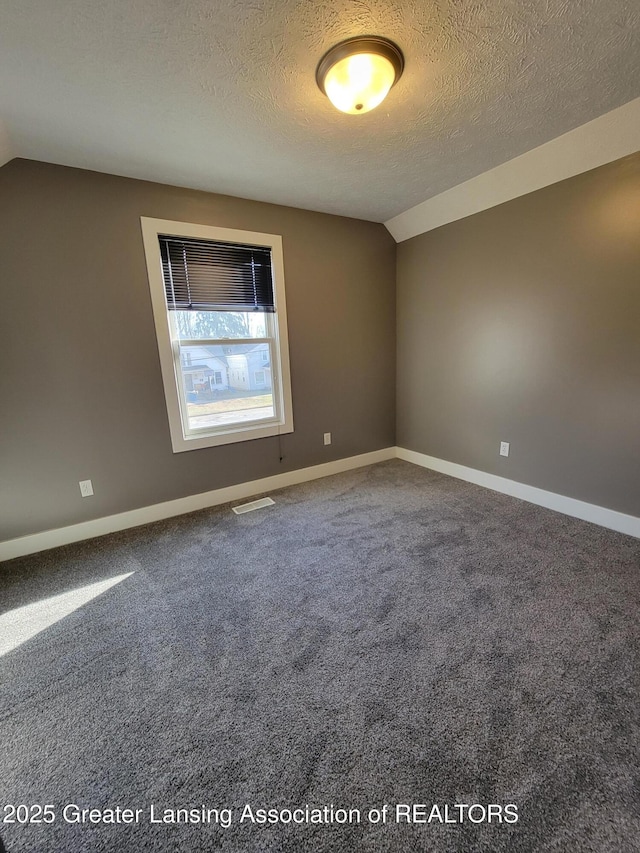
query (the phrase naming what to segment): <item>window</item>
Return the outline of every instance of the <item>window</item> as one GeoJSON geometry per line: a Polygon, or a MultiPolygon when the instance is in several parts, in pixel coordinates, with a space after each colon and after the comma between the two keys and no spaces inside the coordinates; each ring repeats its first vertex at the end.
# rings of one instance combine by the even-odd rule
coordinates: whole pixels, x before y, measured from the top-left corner
{"type": "Polygon", "coordinates": [[[293,428],[282,249],[280,236],[145,218],[141,220],[156,332],[173,450],[177,452],[291,432],[293,428]]]}

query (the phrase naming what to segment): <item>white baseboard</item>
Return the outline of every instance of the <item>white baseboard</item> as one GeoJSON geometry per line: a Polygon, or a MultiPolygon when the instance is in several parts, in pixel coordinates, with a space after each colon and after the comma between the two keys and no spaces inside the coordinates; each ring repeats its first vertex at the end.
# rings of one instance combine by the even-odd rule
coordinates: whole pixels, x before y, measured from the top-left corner
{"type": "Polygon", "coordinates": [[[389,447],[380,450],[321,464],[133,510],[61,528],[29,535],[0,543],[0,562],[79,541],[249,497],[272,490],[301,483],[396,458],[458,478],[616,531],[640,538],[640,518],[560,495],[451,462],[399,447],[389,447]]]}
{"type": "Polygon", "coordinates": [[[397,457],[405,461],[512,496],[543,507],[623,533],[640,538],[640,518],[622,513],[511,480],[397,446],[396,451],[397,457]]]}
{"type": "Polygon", "coordinates": [[[0,561],[3,561],[106,534],[253,496],[268,491],[324,477],[395,458],[396,450],[393,446],[380,450],[275,475],[257,480],[153,505],[56,529],[28,535],[0,543],[0,561]]]}

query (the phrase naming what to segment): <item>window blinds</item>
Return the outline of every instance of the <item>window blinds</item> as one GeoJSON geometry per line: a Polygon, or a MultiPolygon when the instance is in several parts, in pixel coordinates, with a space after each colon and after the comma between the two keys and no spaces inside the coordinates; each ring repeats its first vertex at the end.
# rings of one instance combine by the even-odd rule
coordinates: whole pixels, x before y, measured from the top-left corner
{"type": "Polygon", "coordinates": [[[163,274],[168,310],[227,311],[244,311],[275,312],[270,248],[159,235],[163,274]]]}

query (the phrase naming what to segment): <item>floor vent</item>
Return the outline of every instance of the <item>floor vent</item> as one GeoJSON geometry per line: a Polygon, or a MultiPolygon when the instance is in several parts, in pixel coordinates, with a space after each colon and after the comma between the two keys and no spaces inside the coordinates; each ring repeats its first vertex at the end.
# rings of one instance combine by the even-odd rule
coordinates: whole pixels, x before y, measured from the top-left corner
{"type": "Polygon", "coordinates": [[[266,497],[241,505],[232,508],[234,513],[238,514],[242,514],[266,507],[274,504],[275,503],[270,497],[266,497]]]}

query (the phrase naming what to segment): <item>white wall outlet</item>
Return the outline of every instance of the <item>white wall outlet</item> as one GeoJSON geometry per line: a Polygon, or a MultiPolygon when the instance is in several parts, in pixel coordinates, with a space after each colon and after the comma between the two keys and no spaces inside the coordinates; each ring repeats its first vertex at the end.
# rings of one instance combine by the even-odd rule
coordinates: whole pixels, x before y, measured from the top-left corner
{"type": "Polygon", "coordinates": [[[324,433],[324,445],[330,445],[332,441],[331,434],[330,432],[326,432],[328,433],[324,433]]]}
{"type": "Polygon", "coordinates": [[[91,480],[86,480],[84,481],[79,481],[80,492],[83,497],[88,497],[94,494],[91,480]]]}
{"type": "Polygon", "coordinates": [[[510,452],[510,444],[509,442],[501,441],[500,446],[500,455],[506,457],[508,457],[510,452]]]}

